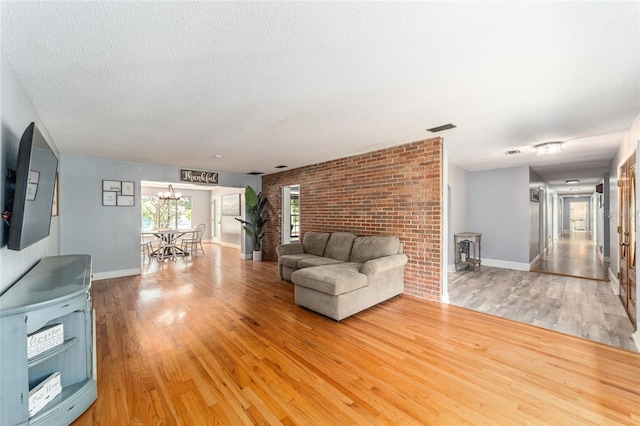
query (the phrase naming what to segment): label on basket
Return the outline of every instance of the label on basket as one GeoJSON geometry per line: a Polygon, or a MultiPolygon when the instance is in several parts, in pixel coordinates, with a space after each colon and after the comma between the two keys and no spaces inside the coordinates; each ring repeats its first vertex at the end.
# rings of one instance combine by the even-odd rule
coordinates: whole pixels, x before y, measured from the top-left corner
{"type": "Polygon", "coordinates": [[[27,344],[28,358],[31,358],[45,351],[63,343],[64,339],[64,335],[63,324],[54,324],[43,328],[27,336],[27,344]]]}
{"type": "Polygon", "coordinates": [[[47,405],[46,404],[55,398],[62,391],[61,380],[61,372],[55,372],[39,384],[29,392],[29,415],[30,417],[34,415],[47,405]]]}

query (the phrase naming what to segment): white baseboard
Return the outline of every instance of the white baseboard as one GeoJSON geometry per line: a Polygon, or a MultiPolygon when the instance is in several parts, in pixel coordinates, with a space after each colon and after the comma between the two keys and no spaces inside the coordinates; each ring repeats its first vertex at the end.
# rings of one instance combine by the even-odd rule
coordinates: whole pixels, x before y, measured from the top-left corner
{"type": "Polygon", "coordinates": [[[227,247],[240,249],[242,247],[239,245],[223,242],[221,242],[220,245],[224,247],[227,247]]]}
{"type": "Polygon", "coordinates": [[[618,279],[614,272],[613,272],[611,268],[608,269],[608,274],[610,279],[610,283],[614,294],[619,295],[620,293],[620,284],[618,279]]]}
{"type": "MultiPolygon", "coordinates": [[[[537,260],[537,258],[530,264],[514,262],[499,260],[491,259],[487,259],[483,258],[481,261],[481,265],[484,266],[496,267],[506,269],[511,269],[525,271],[530,271],[531,267],[537,260]]],[[[448,273],[456,272],[455,264],[451,265],[447,265],[447,269],[448,273]]]]}
{"type": "Polygon", "coordinates": [[[92,280],[101,280],[115,278],[130,276],[137,275],[141,275],[141,268],[134,268],[130,269],[96,273],[92,274],[92,280]]]}
{"type": "Polygon", "coordinates": [[[523,263],[507,261],[483,258],[481,261],[481,265],[484,266],[496,267],[500,268],[517,270],[524,271],[530,271],[532,265],[528,263],[523,263]]]}
{"type": "Polygon", "coordinates": [[[536,263],[540,260],[540,255],[537,255],[529,264],[529,269],[527,270],[531,270],[536,263]]]}
{"type": "Polygon", "coordinates": [[[632,337],[634,341],[636,347],[636,351],[639,352],[640,352],[640,329],[635,331],[632,335],[632,337]]]}

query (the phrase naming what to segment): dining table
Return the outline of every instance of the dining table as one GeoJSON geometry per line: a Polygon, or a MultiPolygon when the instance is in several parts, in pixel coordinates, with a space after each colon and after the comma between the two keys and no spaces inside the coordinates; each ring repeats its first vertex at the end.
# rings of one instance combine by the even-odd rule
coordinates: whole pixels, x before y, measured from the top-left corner
{"type": "Polygon", "coordinates": [[[143,237],[150,235],[157,237],[163,244],[152,252],[151,255],[157,257],[161,249],[164,250],[163,256],[171,255],[170,250],[174,250],[175,256],[182,256],[190,254],[176,245],[176,241],[181,237],[187,234],[193,235],[196,231],[194,227],[187,229],[166,229],[144,230],[140,232],[143,237]]]}

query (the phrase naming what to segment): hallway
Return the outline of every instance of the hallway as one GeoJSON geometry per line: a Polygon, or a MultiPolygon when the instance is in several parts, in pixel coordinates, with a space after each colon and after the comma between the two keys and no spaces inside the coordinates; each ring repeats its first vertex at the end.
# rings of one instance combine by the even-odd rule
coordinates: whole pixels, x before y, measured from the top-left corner
{"type": "Polygon", "coordinates": [[[544,254],[540,256],[540,260],[534,265],[531,271],[535,272],[555,274],[559,275],[606,281],[609,281],[608,273],[609,263],[602,261],[598,254],[595,240],[591,239],[589,232],[573,232],[563,234],[555,243],[553,247],[544,254]]]}

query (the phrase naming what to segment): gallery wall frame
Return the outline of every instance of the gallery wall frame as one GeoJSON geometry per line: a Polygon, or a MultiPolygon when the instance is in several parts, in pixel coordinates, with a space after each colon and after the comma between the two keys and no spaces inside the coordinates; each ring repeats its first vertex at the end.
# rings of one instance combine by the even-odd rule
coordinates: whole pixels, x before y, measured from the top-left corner
{"type": "Polygon", "coordinates": [[[135,182],[131,181],[103,180],[102,183],[102,206],[113,206],[130,207],[135,206],[135,182]]]}

